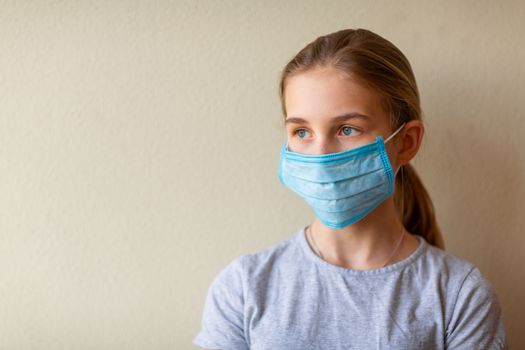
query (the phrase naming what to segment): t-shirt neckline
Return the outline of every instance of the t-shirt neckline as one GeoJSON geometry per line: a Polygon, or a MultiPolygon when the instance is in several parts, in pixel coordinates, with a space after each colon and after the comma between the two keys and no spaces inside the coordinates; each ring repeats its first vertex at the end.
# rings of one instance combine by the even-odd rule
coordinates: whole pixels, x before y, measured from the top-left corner
{"type": "Polygon", "coordinates": [[[358,275],[364,276],[377,275],[391,272],[402,269],[415,261],[427,248],[427,243],[424,238],[418,235],[413,235],[420,242],[417,248],[406,258],[396,263],[380,268],[365,270],[347,268],[329,263],[318,256],[311,248],[306,238],[306,226],[303,226],[296,234],[296,238],[299,242],[300,245],[306,256],[316,264],[325,269],[328,269],[338,273],[347,274],[359,276],[358,275]]]}

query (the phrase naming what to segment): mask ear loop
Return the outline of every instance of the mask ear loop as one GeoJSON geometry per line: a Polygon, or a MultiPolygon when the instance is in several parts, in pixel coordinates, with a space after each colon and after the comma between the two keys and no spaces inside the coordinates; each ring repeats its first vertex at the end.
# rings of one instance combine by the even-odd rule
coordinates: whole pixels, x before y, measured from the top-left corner
{"type": "Polygon", "coordinates": [[[386,143],[391,139],[399,132],[400,132],[406,123],[403,123],[397,130],[384,141],[384,143],[386,143]]]}

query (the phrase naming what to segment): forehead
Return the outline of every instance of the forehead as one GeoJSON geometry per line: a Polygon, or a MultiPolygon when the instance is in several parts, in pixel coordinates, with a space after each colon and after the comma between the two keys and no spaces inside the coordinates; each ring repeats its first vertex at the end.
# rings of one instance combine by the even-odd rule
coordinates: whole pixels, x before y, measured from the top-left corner
{"type": "Polygon", "coordinates": [[[346,75],[335,68],[316,68],[316,69],[301,73],[288,78],[284,94],[287,116],[304,118],[308,120],[330,118],[334,116],[355,112],[369,116],[374,121],[386,120],[384,111],[381,105],[381,98],[378,93],[346,75]]]}

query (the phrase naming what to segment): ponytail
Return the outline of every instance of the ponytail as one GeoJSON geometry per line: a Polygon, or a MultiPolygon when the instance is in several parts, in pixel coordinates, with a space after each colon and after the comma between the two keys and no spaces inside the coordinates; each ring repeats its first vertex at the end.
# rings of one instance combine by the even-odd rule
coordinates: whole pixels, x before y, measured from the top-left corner
{"type": "Polygon", "coordinates": [[[435,216],[434,206],[428,193],[414,168],[411,164],[406,164],[401,167],[400,176],[396,176],[396,183],[395,187],[401,189],[394,192],[394,203],[399,212],[403,212],[402,222],[408,232],[421,236],[430,244],[445,250],[444,241],[437,223],[435,216]]]}

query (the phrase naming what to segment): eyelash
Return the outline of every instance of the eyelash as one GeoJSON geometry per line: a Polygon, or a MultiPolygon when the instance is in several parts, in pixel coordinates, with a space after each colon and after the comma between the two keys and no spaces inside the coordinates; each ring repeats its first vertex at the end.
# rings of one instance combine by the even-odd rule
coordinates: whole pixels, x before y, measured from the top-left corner
{"type": "MultiPolygon", "coordinates": [[[[348,125],[344,125],[338,130],[340,131],[345,128],[349,128],[358,132],[360,132],[360,130],[354,127],[348,125]]],[[[296,137],[299,131],[303,130],[308,131],[304,128],[299,128],[295,130],[294,129],[293,133],[296,137]]],[[[352,136],[350,135],[343,135],[346,136],[352,136]]]]}

